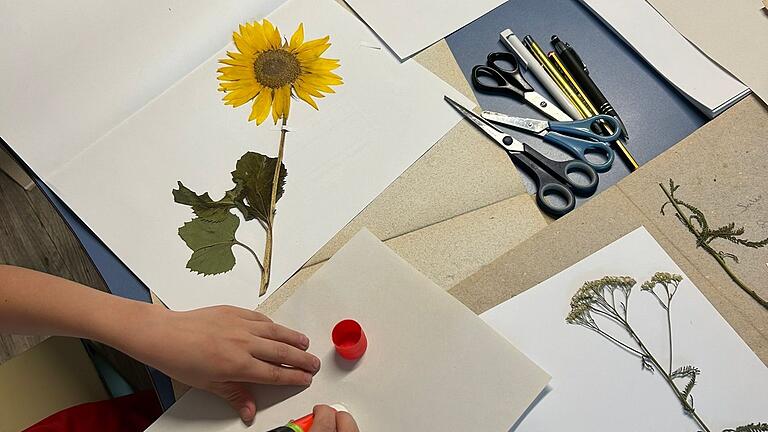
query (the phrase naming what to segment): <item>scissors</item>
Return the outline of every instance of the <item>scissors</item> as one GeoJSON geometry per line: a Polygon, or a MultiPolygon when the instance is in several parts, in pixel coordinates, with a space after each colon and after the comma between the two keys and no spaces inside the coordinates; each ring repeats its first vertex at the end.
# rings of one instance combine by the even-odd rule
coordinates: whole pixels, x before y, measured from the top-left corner
{"type": "Polygon", "coordinates": [[[519,62],[513,53],[505,52],[494,52],[487,55],[487,65],[477,65],[472,68],[471,78],[474,86],[483,91],[509,95],[524,102],[544,114],[548,118],[558,121],[568,121],[572,119],[559,108],[536,91],[525,79],[520,72],[519,62]],[[489,77],[496,83],[488,84],[481,81],[481,77],[489,77]],[[511,64],[511,69],[504,68],[503,63],[511,64]]]}
{"type": "Polygon", "coordinates": [[[444,99],[456,109],[462,115],[495,141],[498,145],[505,149],[512,161],[520,164],[529,171],[537,185],[537,203],[542,210],[554,217],[559,217],[571,211],[575,206],[575,194],[582,196],[589,196],[595,192],[598,182],[598,176],[595,170],[587,164],[579,160],[555,161],[544,156],[526,144],[499,130],[488,121],[472,112],[445,95],[444,99]],[[586,184],[574,181],[570,175],[574,173],[580,173],[587,178],[586,184]],[[559,197],[564,203],[559,200],[547,198],[554,196],[559,197]]]}
{"type": "Polygon", "coordinates": [[[617,119],[607,115],[599,115],[583,120],[559,122],[538,120],[511,116],[501,113],[490,111],[483,111],[481,115],[484,119],[516,129],[542,136],[544,141],[559,146],[570,153],[575,157],[591,166],[596,172],[606,172],[611,168],[615,155],[608,143],[618,139],[622,132],[617,119]],[[610,135],[604,135],[594,132],[592,126],[600,122],[606,122],[610,124],[614,133],[610,135]],[[604,158],[604,162],[596,162],[587,158],[586,153],[594,153],[604,158]]]}

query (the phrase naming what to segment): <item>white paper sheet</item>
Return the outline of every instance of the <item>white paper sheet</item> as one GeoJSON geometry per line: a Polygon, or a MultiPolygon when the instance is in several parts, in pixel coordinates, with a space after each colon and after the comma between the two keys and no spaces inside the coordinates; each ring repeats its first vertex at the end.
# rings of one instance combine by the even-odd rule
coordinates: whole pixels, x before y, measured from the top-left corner
{"type": "Polygon", "coordinates": [[[345,0],[355,11],[384,41],[401,59],[406,59],[490,11],[507,0],[391,0],[387,1],[375,0],[345,0]]]}
{"type": "MultiPolygon", "coordinates": [[[[52,176],[49,184],[85,222],[170,308],[180,310],[225,303],[253,309],[265,297],[258,298],[259,270],[253,258],[243,248],[235,247],[237,264],[232,272],[203,278],[184,268],[191,252],[177,235],[177,228],[194,216],[188,207],[174,203],[171,193],[178,180],[197,192],[212,191],[216,200],[232,187],[231,174],[239,157],[249,150],[275,156],[280,132],[269,123],[260,126],[247,122],[250,106],[235,110],[223,104],[216,79],[217,59],[225,56],[222,50],[52,176]]],[[[345,80],[336,93],[319,100],[319,112],[300,101],[293,101],[284,161],[288,172],[284,194],[277,206],[271,293],[304,264],[325,243],[460,120],[458,114],[442,100],[445,93],[472,106],[466,98],[415,62],[400,63],[388,50],[372,49],[360,43],[379,44],[377,38],[353,15],[331,0],[290,0],[269,16],[288,35],[303,20],[307,39],[331,34],[332,45],[325,56],[342,59],[338,72],[345,80]]],[[[262,255],[265,234],[257,222],[242,222],[236,237],[262,255]]]]}
{"type": "Polygon", "coordinates": [[[222,0],[138,0],[124,1],[80,0],[5,0],[0,2],[0,54],[3,60],[0,70],[0,135],[44,180],[53,171],[199,65],[228,42],[238,23],[263,17],[284,0],[222,0]]]}
{"type": "Polygon", "coordinates": [[[743,98],[750,93],[748,88],[710,59],[682,36],[651,6],[644,0],[580,0],[590,9],[609,27],[706,115],[712,118],[743,98]]]}
{"type": "Polygon", "coordinates": [[[734,2],[715,0],[647,0],[658,11],[683,35],[711,58],[737,77],[765,102],[768,103],[768,58],[765,54],[768,43],[768,11],[760,0],[742,0],[734,2]]]}
{"type": "MultiPolygon", "coordinates": [[[[276,405],[297,390],[264,386],[256,388],[258,412],[251,430],[266,431],[309,412],[316,403],[343,403],[353,414],[363,432],[421,431],[506,431],[546,386],[549,376],[483,322],[472,312],[403,260],[367,231],[362,230],[292,296],[272,317],[276,321],[304,332],[311,340],[311,351],[320,357],[323,365],[309,388],[276,405]],[[335,355],[330,339],[331,330],[336,322],[348,317],[360,322],[369,341],[368,350],[358,362],[346,362],[335,355]]],[[[246,429],[229,405],[211,395],[194,390],[186,394],[147,431],[226,432],[246,429]]]]}
{"type": "MultiPolygon", "coordinates": [[[[586,431],[609,430],[636,431],[699,431],[692,419],[684,414],[675,396],[661,377],[642,369],[639,360],[588,329],[565,323],[571,298],[584,282],[608,275],[629,275],[639,281],[634,287],[629,308],[629,320],[642,339],[664,364],[668,361],[666,315],[652,295],[641,291],[639,285],[658,271],[683,274],[679,268],[645,229],[641,227],[551,278],[486,312],[481,317],[552,375],[551,389],[525,417],[516,431],[546,431],[563,430],[586,431]]],[[[753,422],[765,422],[767,416],[765,390],[768,386],[768,370],[694,285],[686,278],[680,285],[672,304],[674,367],[691,364],[702,369],[693,392],[696,411],[712,429],[717,431],[753,422]]]]}

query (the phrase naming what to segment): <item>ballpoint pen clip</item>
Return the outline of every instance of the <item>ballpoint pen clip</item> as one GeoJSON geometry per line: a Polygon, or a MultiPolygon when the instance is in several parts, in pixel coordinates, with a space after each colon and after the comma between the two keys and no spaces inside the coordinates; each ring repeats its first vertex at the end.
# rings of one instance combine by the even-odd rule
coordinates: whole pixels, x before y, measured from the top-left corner
{"type": "MultiPolygon", "coordinates": [[[[575,50],[571,51],[576,60],[580,63],[584,71],[589,76],[589,72],[588,68],[579,55],[575,50]]],[[[565,46],[570,49],[570,46],[566,41],[565,46]]]]}

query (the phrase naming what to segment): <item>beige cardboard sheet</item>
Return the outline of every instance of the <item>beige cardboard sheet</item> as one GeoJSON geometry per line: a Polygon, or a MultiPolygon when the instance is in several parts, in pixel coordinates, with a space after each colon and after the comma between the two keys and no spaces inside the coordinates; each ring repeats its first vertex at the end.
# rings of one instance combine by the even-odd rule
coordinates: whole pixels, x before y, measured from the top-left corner
{"type": "MultiPolygon", "coordinates": [[[[700,129],[663,154],[577,210],[550,225],[454,287],[450,292],[477,313],[483,312],[552,276],[643,224],[763,362],[768,362],[768,313],[736,285],[730,279],[709,255],[697,247],[694,238],[672,214],[660,215],[659,210],[666,197],[657,184],[672,178],[681,186],[677,196],[702,209],[712,226],[720,226],[732,221],[745,226],[746,234],[752,238],[768,237],[768,159],[766,155],[768,113],[756,97],[749,97],[700,129]]],[[[721,249],[739,255],[740,263],[731,265],[735,272],[765,298],[768,294],[768,248],[758,249],[737,248],[725,241],[718,244],[721,249]]]]}
{"type": "Polygon", "coordinates": [[[29,350],[0,365],[0,432],[16,432],[27,428],[58,411],[77,405],[107,399],[109,395],[103,385],[98,374],[79,339],[62,337],[51,337],[29,350]]]}
{"type": "Polygon", "coordinates": [[[747,85],[764,101],[768,102],[768,57],[765,53],[768,42],[768,11],[760,0],[723,1],[719,0],[648,0],[674,27],[700,49],[747,85]]]}
{"type": "MultiPolygon", "coordinates": [[[[309,260],[308,265],[316,264],[327,259],[364,226],[384,241],[509,198],[525,194],[525,189],[518,173],[505,153],[467,122],[462,120],[394,182],[309,260]]],[[[414,57],[419,63],[471,99],[476,99],[453,56],[446,42],[442,40],[414,57]]]]}
{"type": "MultiPolygon", "coordinates": [[[[366,230],[359,233],[305,283],[271,318],[306,333],[312,341],[311,351],[321,358],[323,365],[312,386],[304,390],[263,386],[256,390],[258,411],[252,430],[262,431],[275,427],[310,410],[315,403],[344,403],[354,414],[361,429],[370,432],[445,430],[467,431],[474,430],[503,431],[511,426],[546,386],[549,376],[469,310],[408,264],[366,230]],[[357,362],[347,362],[337,357],[330,341],[330,332],[335,322],[351,317],[361,322],[369,341],[368,352],[357,362]]],[[[192,390],[151,427],[149,431],[233,431],[245,428],[232,410],[222,401],[202,391],[192,390]]]]}

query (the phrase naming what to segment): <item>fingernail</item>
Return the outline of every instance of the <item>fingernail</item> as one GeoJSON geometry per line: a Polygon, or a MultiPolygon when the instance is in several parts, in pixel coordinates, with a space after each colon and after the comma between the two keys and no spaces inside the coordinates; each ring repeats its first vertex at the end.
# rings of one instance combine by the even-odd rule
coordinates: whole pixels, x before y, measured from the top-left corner
{"type": "Polygon", "coordinates": [[[314,358],[312,363],[313,370],[315,373],[319,372],[321,366],[321,362],[319,358],[314,358]]]}
{"type": "Polygon", "coordinates": [[[243,422],[249,422],[250,420],[250,410],[248,407],[244,407],[239,410],[239,415],[241,418],[243,422]]]}
{"type": "Polygon", "coordinates": [[[300,341],[300,345],[305,349],[309,347],[309,344],[310,342],[308,337],[304,335],[302,335],[300,341]]]}
{"type": "Polygon", "coordinates": [[[305,385],[307,386],[311,385],[313,378],[313,376],[309,374],[308,373],[305,377],[305,385]]]}

